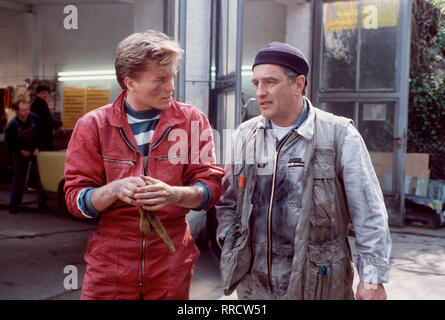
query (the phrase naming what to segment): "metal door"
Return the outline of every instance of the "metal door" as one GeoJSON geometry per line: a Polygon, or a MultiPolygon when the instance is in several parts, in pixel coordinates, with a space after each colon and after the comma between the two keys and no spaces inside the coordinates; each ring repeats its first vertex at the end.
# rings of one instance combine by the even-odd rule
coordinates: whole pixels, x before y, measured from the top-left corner
{"type": "Polygon", "coordinates": [[[212,82],[210,98],[209,118],[213,127],[220,133],[215,141],[217,145],[217,157],[220,163],[224,163],[231,130],[237,127],[241,121],[241,82],[242,24],[243,4],[243,0],[212,0],[212,61],[211,76],[212,82]]]}
{"type": "Polygon", "coordinates": [[[315,11],[312,86],[312,101],[323,109],[352,118],[363,137],[368,148],[385,198],[390,223],[394,225],[404,225],[404,186],[407,128],[408,104],[411,9],[411,0],[370,0],[340,1],[324,0],[313,2],[315,11]]]}

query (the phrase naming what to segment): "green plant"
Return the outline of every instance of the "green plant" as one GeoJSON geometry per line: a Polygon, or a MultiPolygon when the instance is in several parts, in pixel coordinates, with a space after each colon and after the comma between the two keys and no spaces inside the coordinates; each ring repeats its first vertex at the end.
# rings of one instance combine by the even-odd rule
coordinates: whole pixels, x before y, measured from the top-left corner
{"type": "Polygon", "coordinates": [[[411,47],[410,91],[409,96],[408,137],[408,142],[407,146],[408,152],[430,153],[431,179],[445,179],[445,146],[443,142],[445,135],[445,98],[445,84],[444,80],[445,74],[445,2],[441,0],[414,0],[413,5],[413,13],[411,47]]]}

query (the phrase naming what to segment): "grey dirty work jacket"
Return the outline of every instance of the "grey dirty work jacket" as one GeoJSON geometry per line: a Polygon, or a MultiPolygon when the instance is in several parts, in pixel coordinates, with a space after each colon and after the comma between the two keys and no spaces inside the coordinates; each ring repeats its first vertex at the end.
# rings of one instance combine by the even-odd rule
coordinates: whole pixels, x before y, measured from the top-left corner
{"type": "MultiPolygon", "coordinates": [[[[376,199],[368,199],[370,194],[365,195],[353,194],[347,197],[343,180],[342,157],[344,139],[350,129],[352,121],[323,111],[314,107],[305,99],[310,109],[307,121],[311,124],[313,134],[305,137],[306,145],[302,162],[304,166],[302,180],[294,185],[302,187],[298,214],[293,239],[293,252],[290,275],[285,296],[280,298],[295,299],[353,299],[353,269],[350,249],[347,240],[348,226],[351,221],[351,205],[354,213],[352,222],[360,243],[356,244],[358,251],[358,271],[361,280],[380,283],[388,281],[389,267],[389,258],[391,243],[383,199],[371,163],[367,164],[374,177],[361,183],[371,187],[376,199]],[[374,228],[369,228],[369,223],[375,224],[374,228]],[[374,208],[379,214],[373,213],[374,208]]],[[[267,148],[268,135],[265,129],[265,120],[261,115],[240,125],[233,137],[231,160],[226,166],[226,174],[223,180],[225,192],[217,209],[218,221],[217,239],[223,240],[220,268],[225,294],[230,294],[251,270],[255,251],[252,245],[252,218],[254,193],[258,175],[267,174],[282,168],[277,162],[277,153],[268,166],[262,163],[261,156],[267,148]]],[[[267,268],[270,283],[273,255],[272,247],[269,241],[267,268]]],[[[286,158],[285,152],[290,152],[290,148],[282,148],[278,156],[286,158]]],[[[268,238],[272,237],[268,221],[268,238]]],[[[288,166],[299,164],[289,162],[288,166]]]]}

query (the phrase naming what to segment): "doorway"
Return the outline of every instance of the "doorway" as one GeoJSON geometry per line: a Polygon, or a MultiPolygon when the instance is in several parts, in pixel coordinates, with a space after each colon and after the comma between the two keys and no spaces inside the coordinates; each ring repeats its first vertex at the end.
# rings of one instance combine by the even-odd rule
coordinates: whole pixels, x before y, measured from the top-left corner
{"type": "Polygon", "coordinates": [[[404,186],[408,108],[409,60],[411,12],[411,1],[395,0],[360,0],[340,1],[324,0],[314,2],[314,30],[312,88],[312,99],[316,105],[327,111],[353,119],[369,150],[384,196],[390,224],[400,226],[404,224],[405,211],[404,204],[404,186]]]}

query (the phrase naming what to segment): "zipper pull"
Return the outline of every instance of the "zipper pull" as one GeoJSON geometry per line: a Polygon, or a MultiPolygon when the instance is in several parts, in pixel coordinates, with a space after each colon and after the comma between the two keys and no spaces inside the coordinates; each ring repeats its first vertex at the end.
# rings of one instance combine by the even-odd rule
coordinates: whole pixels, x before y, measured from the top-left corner
{"type": "Polygon", "coordinates": [[[322,277],[327,277],[328,273],[328,266],[326,265],[320,265],[319,268],[319,275],[322,277]]]}
{"type": "Polygon", "coordinates": [[[240,176],[240,182],[239,183],[240,187],[242,187],[243,188],[245,184],[245,177],[244,176],[240,176]]]}

